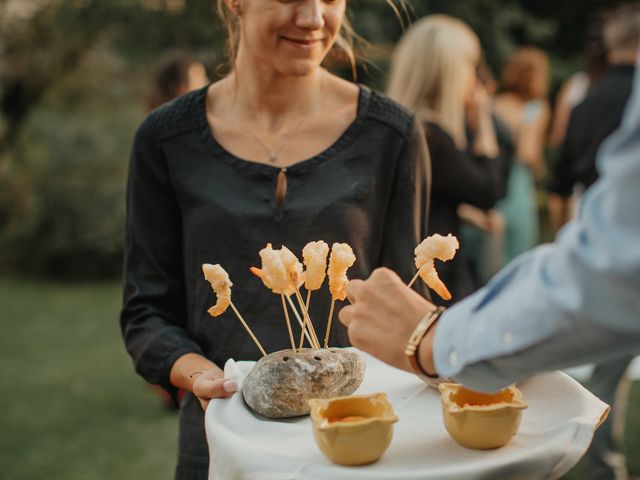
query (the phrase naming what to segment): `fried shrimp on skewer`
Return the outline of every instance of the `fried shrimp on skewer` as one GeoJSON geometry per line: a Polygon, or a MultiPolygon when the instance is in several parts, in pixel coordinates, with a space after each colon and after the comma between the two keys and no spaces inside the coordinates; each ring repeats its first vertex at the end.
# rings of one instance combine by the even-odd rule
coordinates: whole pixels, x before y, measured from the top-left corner
{"type": "Polygon", "coordinates": [[[348,282],[347,271],[355,262],[356,258],[350,245],[343,243],[333,243],[329,261],[328,271],[330,292],[332,296],[332,300],[323,347],[328,348],[328,340],[331,326],[332,318],[336,300],[344,300],[346,297],[346,286],[348,282]]]}
{"type": "Polygon", "coordinates": [[[280,250],[280,256],[287,275],[290,281],[290,286],[294,291],[297,290],[304,281],[305,275],[303,271],[303,267],[296,256],[287,247],[283,245],[280,250]]]}
{"type": "MultiPolygon", "coordinates": [[[[314,340],[316,348],[321,348],[314,328],[309,315],[308,310],[301,296],[299,289],[304,281],[306,274],[303,270],[302,264],[298,260],[296,256],[285,246],[283,245],[280,250],[280,255],[287,274],[291,281],[291,286],[293,289],[293,293],[297,299],[300,307],[303,312],[304,322],[314,340]]],[[[304,335],[304,328],[301,334],[304,335]]]]}
{"type": "Polygon", "coordinates": [[[218,264],[214,265],[208,264],[203,264],[202,268],[205,278],[210,284],[217,297],[217,301],[215,305],[208,309],[208,313],[215,318],[225,312],[229,306],[231,299],[231,291],[232,283],[226,271],[218,264]]]}
{"type": "Polygon", "coordinates": [[[303,271],[302,265],[294,254],[286,247],[282,245],[281,252],[281,257],[286,270],[292,282],[294,290],[293,292],[303,313],[305,326],[308,328],[310,333],[314,340],[315,348],[320,348],[320,344],[309,315],[308,310],[301,296],[299,289],[303,282],[306,275],[303,271]]]}
{"type": "MultiPolygon", "coordinates": [[[[306,332],[304,325],[306,321],[306,314],[304,322],[291,302],[290,296],[297,293],[299,287],[304,280],[304,275],[302,266],[294,254],[287,248],[283,246],[280,250],[274,250],[270,243],[258,253],[262,260],[262,268],[251,267],[250,270],[263,281],[264,285],[274,293],[282,296],[283,302],[283,307],[293,349],[295,349],[295,343],[288,318],[288,312],[283,300],[286,298],[293,309],[295,315],[301,325],[303,332],[306,332]]],[[[309,338],[309,334],[305,333],[311,345],[315,345],[313,338],[309,338]]]]}
{"type": "Polygon", "coordinates": [[[453,297],[445,285],[438,276],[435,266],[434,259],[445,261],[451,260],[455,256],[456,251],[459,247],[459,243],[456,237],[450,234],[445,237],[439,234],[435,234],[423,240],[415,249],[415,264],[419,271],[409,285],[410,287],[418,275],[422,278],[429,288],[433,289],[439,296],[445,300],[449,300],[453,297]]]}
{"type": "Polygon", "coordinates": [[[263,281],[265,286],[277,294],[290,294],[293,292],[287,292],[291,289],[290,285],[291,281],[284,265],[279,251],[273,249],[270,243],[259,252],[262,263],[262,269],[251,267],[250,270],[263,281]]]}
{"type": "Polygon", "coordinates": [[[351,247],[345,243],[334,243],[332,247],[329,263],[328,271],[330,291],[333,298],[339,300],[344,300],[346,297],[346,287],[348,280],[346,273],[348,269],[355,263],[356,258],[351,247]]]}
{"type": "Polygon", "coordinates": [[[250,268],[251,272],[262,279],[265,286],[277,294],[292,295],[297,287],[303,282],[304,278],[303,270],[302,266],[293,253],[287,248],[283,246],[281,250],[274,250],[269,242],[266,247],[260,250],[259,254],[262,260],[262,269],[255,267],[250,268]]]}
{"type": "MultiPolygon", "coordinates": [[[[305,269],[305,287],[307,290],[307,298],[305,304],[307,312],[309,311],[311,296],[311,291],[320,289],[326,277],[327,263],[327,258],[329,251],[329,247],[327,243],[322,241],[309,242],[303,249],[302,253],[305,269]]],[[[299,344],[301,349],[303,344],[304,336],[301,335],[299,344]]]]}
{"type": "Polygon", "coordinates": [[[263,347],[253,333],[248,325],[231,300],[231,286],[233,285],[226,271],[218,264],[214,265],[208,264],[203,264],[202,268],[205,278],[210,284],[217,297],[217,303],[207,311],[210,315],[216,317],[222,314],[230,306],[240,321],[247,332],[251,337],[263,356],[267,355],[263,347]]]}
{"type": "Polygon", "coordinates": [[[329,251],[329,247],[327,243],[323,241],[310,242],[303,248],[302,252],[305,268],[305,286],[308,291],[320,289],[326,277],[327,263],[327,258],[329,251]]]}

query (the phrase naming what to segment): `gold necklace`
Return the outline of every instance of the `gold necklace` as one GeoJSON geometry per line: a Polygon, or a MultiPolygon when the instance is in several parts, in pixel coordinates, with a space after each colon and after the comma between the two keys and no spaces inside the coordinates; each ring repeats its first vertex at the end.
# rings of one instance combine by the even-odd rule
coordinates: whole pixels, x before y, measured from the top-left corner
{"type": "MultiPolygon", "coordinates": [[[[241,122],[237,117],[234,109],[230,109],[228,116],[239,129],[249,136],[269,154],[269,162],[274,165],[278,160],[278,153],[288,142],[299,129],[308,117],[308,116],[302,118],[292,130],[284,135],[282,139],[275,149],[271,149],[264,141],[251,130],[244,127],[241,122]]],[[[322,95],[324,83],[324,70],[321,69],[320,90],[319,98],[322,99],[322,95]]]]}
{"type": "Polygon", "coordinates": [[[284,135],[280,143],[272,150],[252,131],[244,127],[236,117],[234,111],[229,112],[229,118],[235,123],[237,127],[249,136],[268,153],[270,163],[275,164],[278,159],[277,154],[287,143],[292,136],[299,130],[300,126],[304,123],[304,119],[301,120],[294,129],[284,135]]]}

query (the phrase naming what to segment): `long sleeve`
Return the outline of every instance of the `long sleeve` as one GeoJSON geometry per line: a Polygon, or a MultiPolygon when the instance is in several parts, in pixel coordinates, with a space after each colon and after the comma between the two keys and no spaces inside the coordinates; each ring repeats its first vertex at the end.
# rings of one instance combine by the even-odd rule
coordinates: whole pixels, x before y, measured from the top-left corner
{"type": "Polygon", "coordinates": [[[640,76],[636,76],[634,93],[620,129],[606,141],[598,155],[598,163],[602,176],[586,194],[578,217],[566,226],[554,244],[542,246],[518,258],[502,271],[489,285],[444,313],[437,329],[434,344],[434,359],[438,374],[455,377],[470,387],[479,390],[495,390],[526,377],[535,372],[602,360],[640,351],[640,217],[636,208],[640,201],[640,76]]]}
{"type": "Polygon", "coordinates": [[[414,269],[412,253],[414,248],[427,235],[427,229],[429,205],[429,191],[431,187],[431,174],[429,154],[427,149],[423,131],[414,120],[407,139],[399,154],[389,202],[385,217],[383,242],[381,258],[379,264],[393,268],[409,259],[411,265],[410,269],[414,269]],[[401,236],[410,247],[409,251],[398,251],[396,240],[401,236]],[[407,212],[411,212],[411,222],[407,221],[407,212]]]}
{"type": "Polygon", "coordinates": [[[170,392],[174,390],[169,381],[169,372],[177,357],[189,352],[200,352],[200,347],[188,337],[184,327],[186,322],[185,289],[182,270],[181,218],[162,150],[155,136],[152,119],[148,117],[136,133],[131,158],[127,194],[127,212],[124,272],[124,296],[120,324],[126,347],[134,362],[137,373],[152,383],[160,384],[170,392]]]}
{"type": "MultiPolygon", "coordinates": [[[[388,207],[385,217],[382,250],[378,265],[389,267],[401,275],[406,282],[415,274],[415,267],[412,253],[416,246],[427,234],[427,229],[429,205],[429,192],[431,185],[431,175],[429,153],[426,144],[423,130],[414,118],[404,146],[400,151],[388,207]],[[411,214],[410,220],[407,219],[407,213],[411,214]]],[[[419,289],[422,294],[427,295],[426,289],[419,282],[419,289]]]]}
{"type": "Polygon", "coordinates": [[[482,209],[491,209],[504,192],[504,184],[501,170],[502,164],[496,159],[482,156],[474,157],[458,149],[453,140],[443,129],[436,124],[431,122],[426,125],[427,140],[431,157],[433,176],[433,196],[457,203],[467,203],[482,209]]]}

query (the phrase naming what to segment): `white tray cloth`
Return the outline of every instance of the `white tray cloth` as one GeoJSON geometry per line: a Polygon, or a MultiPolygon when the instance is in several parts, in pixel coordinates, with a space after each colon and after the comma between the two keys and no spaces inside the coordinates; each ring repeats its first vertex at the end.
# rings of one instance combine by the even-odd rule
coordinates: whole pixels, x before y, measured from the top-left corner
{"type": "MultiPolygon", "coordinates": [[[[425,385],[413,375],[393,368],[360,351],[367,363],[364,381],[356,393],[386,392],[399,419],[395,425],[393,440],[382,458],[375,464],[358,467],[336,466],[326,459],[315,444],[309,417],[280,420],[270,420],[252,413],[246,405],[240,392],[231,398],[211,402],[205,416],[205,425],[210,454],[210,480],[288,480],[292,479],[319,480],[377,479],[381,480],[476,479],[541,479],[558,478],[576,464],[590,444],[595,430],[609,407],[564,373],[552,372],[537,375],[519,385],[529,406],[523,413],[520,430],[508,445],[498,450],[478,451],[461,447],[449,436],[443,425],[439,393],[425,385]]],[[[231,359],[225,367],[225,375],[241,382],[255,362],[235,362],[231,359]]]]}

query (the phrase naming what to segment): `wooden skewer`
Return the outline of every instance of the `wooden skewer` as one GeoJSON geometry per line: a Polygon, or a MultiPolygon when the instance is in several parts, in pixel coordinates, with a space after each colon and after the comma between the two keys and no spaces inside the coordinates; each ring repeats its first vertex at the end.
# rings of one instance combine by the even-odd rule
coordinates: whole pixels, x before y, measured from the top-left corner
{"type": "Polygon", "coordinates": [[[241,315],[236,308],[234,304],[230,300],[230,305],[233,310],[242,324],[253,340],[263,355],[264,356],[268,355],[267,354],[260,343],[251,330],[241,315]]]}
{"type": "Polygon", "coordinates": [[[305,327],[304,323],[290,297],[291,296],[285,295],[286,298],[294,313],[294,314],[308,341],[313,348],[319,348],[319,346],[317,347],[312,338],[307,331],[305,327]]]}
{"type": "Polygon", "coordinates": [[[335,297],[332,297],[332,300],[329,315],[326,332],[324,342],[324,348],[328,348],[328,342],[330,331],[335,304],[335,297]]]}
{"type": "Polygon", "coordinates": [[[408,284],[409,289],[415,282],[419,276],[421,272],[422,268],[422,266],[416,273],[412,279],[408,284]]]}
{"type": "Polygon", "coordinates": [[[320,348],[320,343],[308,313],[301,295],[299,290],[296,286],[295,292],[298,302],[303,312],[305,323],[309,328],[311,335],[314,339],[318,348],[320,348]]]}
{"type": "Polygon", "coordinates": [[[289,316],[283,293],[281,296],[282,304],[285,315],[288,331],[290,338],[292,349],[295,353],[296,348],[292,330],[289,316]]]}
{"type": "MultiPolygon", "coordinates": [[[[307,295],[306,306],[307,312],[309,309],[311,294],[311,290],[307,290],[307,295]]],[[[304,339],[304,331],[301,331],[301,333],[299,345],[299,350],[301,351],[303,347],[304,339]]]]}

